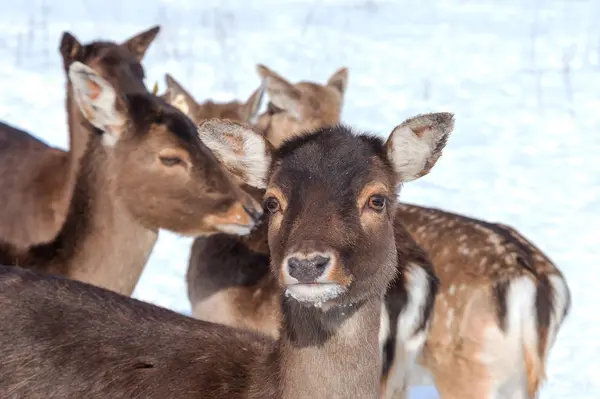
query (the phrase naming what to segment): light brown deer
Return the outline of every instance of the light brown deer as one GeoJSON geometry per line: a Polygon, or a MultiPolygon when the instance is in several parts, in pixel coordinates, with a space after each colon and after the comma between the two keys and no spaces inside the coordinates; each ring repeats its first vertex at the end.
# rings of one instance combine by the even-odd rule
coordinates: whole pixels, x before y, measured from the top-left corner
{"type": "Polygon", "coordinates": [[[66,221],[56,238],[49,243],[32,247],[27,253],[17,255],[2,262],[43,269],[49,272],[92,283],[128,295],[133,291],[155,242],[160,228],[191,236],[224,232],[247,235],[262,215],[262,207],[242,190],[222,167],[209,149],[200,142],[193,121],[171,106],[145,91],[125,95],[92,69],[75,60],[70,66],[68,111],[72,126],[78,126],[73,152],[81,152],[76,182],[66,221]]]}
{"type": "MultiPolygon", "coordinates": [[[[436,303],[424,353],[418,360],[432,372],[439,391],[444,398],[486,398],[495,395],[534,398],[544,375],[545,360],[562,322],[569,308],[570,294],[564,278],[556,266],[537,248],[512,228],[416,205],[399,203],[397,219],[428,253],[441,280],[442,289],[436,303]],[[509,331],[506,327],[524,309],[530,311],[530,317],[509,331]],[[499,349],[497,353],[485,353],[482,339],[486,334],[497,340],[487,344],[499,349]],[[463,332],[464,326],[469,326],[470,335],[463,332]],[[519,327],[524,333],[517,334],[519,327]]],[[[264,250],[265,234],[260,229],[248,236],[237,238],[220,235],[205,239],[197,239],[192,248],[188,272],[188,292],[195,317],[253,329],[276,335],[279,313],[273,303],[273,282],[267,279],[264,269],[269,255],[264,250]],[[227,273],[244,265],[246,272],[227,273]]],[[[383,389],[386,397],[405,397],[410,363],[423,342],[407,334],[415,324],[415,316],[427,315],[429,289],[427,284],[412,285],[413,303],[405,309],[398,305],[382,321],[382,347],[389,362],[383,365],[383,389]]],[[[270,104],[267,112],[259,117],[261,126],[270,130],[266,137],[275,136],[279,142],[305,131],[302,121],[284,108],[276,108],[270,104]]],[[[276,88],[266,87],[270,98],[285,97],[274,101],[296,110],[309,105],[297,97],[287,81],[275,73],[269,81],[277,81],[276,88]]],[[[329,114],[341,114],[341,104],[329,114]]],[[[323,107],[336,107],[335,103],[324,102],[323,107]]],[[[390,306],[395,300],[385,298],[390,306]]],[[[271,74],[263,69],[264,77],[271,74]]],[[[335,123],[329,120],[322,125],[335,123]]]]}
{"type": "Polygon", "coordinates": [[[198,127],[201,138],[229,170],[239,170],[249,164],[245,181],[266,190],[264,205],[269,212],[268,237],[271,256],[270,272],[280,287],[280,306],[283,317],[280,338],[274,341],[260,334],[193,319],[85,283],[48,276],[16,268],[0,267],[0,319],[12,321],[0,324],[0,396],[4,397],[169,398],[378,398],[381,361],[378,340],[384,292],[397,275],[397,252],[394,224],[397,185],[422,175],[439,155],[453,126],[452,114],[442,113],[413,117],[394,129],[387,141],[339,126],[291,140],[274,152],[262,135],[231,121],[208,120],[198,127]]]}
{"type": "MultiPolygon", "coordinates": [[[[8,124],[0,123],[0,191],[5,193],[3,205],[0,209],[0,257],[9,250],[18,253],[25,253],[33,246],[50,242],[57,236],[66,219],[78,172],[81,157],[85,148],[86,138],[89,127],[79,124],[72,125],[73,121],[69,118],[70,151],[66,151],[51,147],[26,132],[8,124]]],[[[63,32],[59,48],[63,59],[65,72],[72,61],[81,61],[99,70],[115,87],[124,92],[146,91],[143,81],[144,73],[140,63],[150,45],[160,30],[155,26],[128,39],[121,44],[99,41],[83,45],[69,32],[63,32]]],[[[67,93],[67,106],[71,94],[67,93]]]]}
{"type": "Polygon", "coordinates": [[[165,93],[161,96],[165,101],[178,109],[197,123],[211,118],[226,119],[252,124],[256,123],[256,120],[264,93],[264,84],[257,88],[245,102],[235,101],[220,103],[207,100],[201,103],[196,102],[193,96],[185,89],[171,76],[171,75],[166,74],[165,79],[167,87],[165,93]]]}

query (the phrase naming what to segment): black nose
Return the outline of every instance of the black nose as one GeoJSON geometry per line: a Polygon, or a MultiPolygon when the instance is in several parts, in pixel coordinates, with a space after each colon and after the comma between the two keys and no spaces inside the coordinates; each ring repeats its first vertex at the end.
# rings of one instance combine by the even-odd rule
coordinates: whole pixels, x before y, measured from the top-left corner
{"type": "Polygon", "coordinates": [[[290,257],[287,262],[288,274],[292,277],[299,281],[297,283],[313,283],[325,273],[330,263],[330,257],[322,255],[308,255],[310,256],[300,258],[296,257],[290,257]]]}

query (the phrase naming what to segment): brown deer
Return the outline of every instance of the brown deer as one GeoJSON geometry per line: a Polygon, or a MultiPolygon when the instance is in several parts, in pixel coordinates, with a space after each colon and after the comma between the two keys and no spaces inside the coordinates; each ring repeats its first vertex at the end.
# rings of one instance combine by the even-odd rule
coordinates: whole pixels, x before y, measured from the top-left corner
{"type": "Polygon", "coordinates": [[[226,119],[253,124],[255,123],[264,93],[264,84],[253,92],[246,102],[234,101],[223,103],[214,102],[211,100],[207,100],[202,103],[198,103],[190,93],[185,89],[170,75],[166,73],[165,78],[167,87],[165,93],[161,96],[165,101],[178,109],[197,123],[211,118],[226,119]]]}
{"type": "Polygon", "coordinates": [[[0,323],[0,396],[8,398],[46,396],[57,397],[116,398],[136,397],[155,398],[378,398],[381,361],[378,341],[383,297],[389,284],[397,277],[397,252],[394,224],[397,185],[425,174],[445,144],[453,124],[452,114],[441,113],[413,117],[394,129],[387,140],[354,132],[341,125],[291,140],[275,151],[259,133],[230,121],[208,120],[199,126],[199,136],[229,170],[245,170],[244,180],[266,190],[264,206],[268,211],[268,235],[271,257],[270,272],[280,287],[280,309],[284,317],[278,341],[253,332],[197,320],[85,283],[13,268],[0,267],[0,316],[11,323],[0,323]]]}
{"type": "MultiPolygon", "coordinates": [[[[397,219],[429,254],[441,281],[442,290],[436,303],[424,353],[418,360],[432,372],[439,391],[444,398],[489,397],[495,392],[534,397],[543,378],[545,360],[570,305],[570,294],[564,278],[556,266],[537,248],[512,228],[416,205],[399,203],[397,219]],[[529,306],[534,300],[536,304],[530,319],[522,323],[527,334],[519,335],[504,329],[511,314],[529,306]],[[475,348],[482,338],[476,334],[495,334],[498,353],[488,354],[494,360],[484,364],[478,357],[484,347],[475,348]],[[528,288],[532,284],[537,288],[521,297],[507,288],[520,284],[528,288]],[[455,327],[473,324],[470,337],[455,327]],[[500,376],[491,383],[485,372],[500,376]],[[479,301],[487,301],[488,307],[471,305],[479,301]],[[478,389],[473,389],[473,375],[477,379],[478,389]],[[464,342],[465,336],[470,342],[468,346],[464,342]],[[522,349],[512,351],[515,345],[522,349]],[[503,310],[496,313],[494,307],[503,310]]],[[[191,252],[188,273],[188,290],[194,317],[257,330],[276,336],[280,314],[273,302],[273,283],[264,271],[268,256],[265,250],[266,235],[260,228],[249,236],[236,238],[220,235],[195,241],[191,252]],[[227,272],[244,268],[245,272],[227,272]]],[[[424,305],[403,308],[396,303],[396,310],[382,320],[382,343],[385,359],[382,382],[386,397],[405,397],[407,388],[407,371],[415,353],[420,353],[419,340],[406,334],[415,323],[413,308],[427,310],[429,290],[415,290],[413,306],[418,302],[424,305]]],[[[286,97],[275,101],[289,108],[301,109],[314,102],[299,98],[288,88],[293,85],[276,74],[276,88],[266,87],[271,102],[266,113],[259,117],[261,126],[270,130],[266,137],[277,136],[277,143],[305,130],[302,119],[295,118],[287,109],[272,106],[273,98],[286,97]]],[[[325,102],[322,107],[338,107],[329,114],[341,114],[341,105],[325,102]]],[[[386,302],[390,307],[395,300],[388,296],[386,302]]],[[[333,123],[322,121],[323,126],[333,123]]],[[[312,119],[308,126],[315,126],[312,119]]]]}
{"type": "Polygon", "coordinates": [[[92,69],[77,61],[69,67],[70,102],[68,108],[72,124],[87,126],[91,131],[82,131],[88,137],[78,137],[79,142],[87,140],[66,222],[55,240],[50,243],[34,247],[15,264],[39,268],[54,274],[61,274],[130,295],[133,290],[156,240],[160,228],[191,236],[225,232],[235,234],[248,234],[262,214],[262,207],[239,187],[206,146],[202,144],[192,121],[175,108],[147,92],[128,94],[121,93],[92,69]]]}
{"type": "MultiPolygon", "coordinates": [[[[25,254],[34,246],[48,243],[55,239],[65,222],[83,154],[85,153],[88,137],[94,134],[94,129],[88,124],[78,123],[72,115],[68,118],[70,145],[70,151],[65,151],[51,147],[26,132],[4,123],[0,123],[0,189],[4,194],[5,202],[0,209],[0,258],[9,263],[16,263],[17,259],[6,253],[25,254]]],[[[97,41],[83,46],[70,32],[64,32],[60,44],[60,52],[63,59],[65,75],[72,61],[80,61],[96,69],[116,88],[122,92],[145,92],[143,68],[140,63],[151,43],[159,32],[160,27],[156,26],[134,36],[120,44],[111,42],[97,41]]],[[[67,111],[70,105],[72,94],[67,84],[67,111]]]]}
{"type": "MultiPolygon", "coordinates": [[[[266,225],[262,224],[252,233],[244,237],[219,234],[212,237],[198,237],[192,245],[187,275],[188,296],[192,305],[193,316],[204,320],[241,327],[253,328],[276,337],[279,331],[280,319],[276,281],[268,274],[269,258],[266,225]],[[227,301],[220,298],[227,297],[227,301]]],[[[328,120],[335,124],[339,120],[348,76],[347,68],[341,68],[330,77],[325,85],[306,81],[293,85],[260,63],[256,69],[263,82],[261,88],[268,88],[272,99],[263,115],[259,116],[256,126],[271,143],[280,143],[284,137],[290,137],[293,130],[310,131],[313,122],[328,120]],[[284,106],[296,100],[297,117],[281,111],[273,103],[284,106]],[[311,121],[304,124],[304,117],[311,121]]],[[[195,104],[179,85],[169,85],[174,89],[171,98],[180,94],[187,104],[179,109],[193,109],[195,104]]],[[[264,190],[245,185],[245,190],[252,194],[255,199],[263,198],[264,190]]],[[[204,113],[192,112],[188,115],[198,124],[204,120],[204,113]]],[[[246,122],[241,118],[231,119],[240,122],[246,122]]],[[[408,246],[405,239],[400,245],[408,246]]]]}

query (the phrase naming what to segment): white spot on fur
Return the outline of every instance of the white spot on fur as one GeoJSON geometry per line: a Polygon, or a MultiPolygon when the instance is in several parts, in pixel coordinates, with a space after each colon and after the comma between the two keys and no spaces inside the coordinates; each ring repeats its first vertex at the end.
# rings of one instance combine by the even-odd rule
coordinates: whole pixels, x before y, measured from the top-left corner
{"type": "Polygon", "coordinates": [[[203,142],[217,157],[223,164],[227,168],[235,170],[242,170],[245,172],[246,184],[258,188],[266,188],[268,171],[270,166],[270,156],[267,151],[265,140],[260,135],[249,128],[217,120],[209,120],[200,124],[198,128],[198,133],[200,138],[203,142]],[[234,136],[234,139],[239,139],[242,144],[241,154],[235,151],[231,142],[224,136],[234,136]]]}
{"type": "Polygon", "coordinates": [[[455,292],[456,288],[454,284],[450,285],[450,286],[448,290],[449,295],[452,296],[456,293],[455,292]]]}
{"type": "Polygon", "coordinates": [[[389,314],[386,307],[385,303],[383,303],[382,306],[380,323],[379,338],[379,342],[381,351],[383,351],[383,347],[389,336],[390,332],[390,323],[389,314]]]}
{"type": "Polygon", "coordinates": [[[414,340],[413,333],[422,319],[424,310],[430,291],[431,282],[425,270],[418,265],[411,263],[408,268],[406,281],[408,296],[406,305],[398,317],[397,328],[397,341],[405,342],[406,350],[416,350],[415,346],[422,345],[421,339],[414,340]]]}
{"type": "Polygon", "coordinates": [[[498,235],[494,233],[490,233],[487,238],[487,241],[492,244],[493,244],[497,254],[499,254],[503,252],[504,251],[504,247],[502,245],[502,241],[498,235]]]}

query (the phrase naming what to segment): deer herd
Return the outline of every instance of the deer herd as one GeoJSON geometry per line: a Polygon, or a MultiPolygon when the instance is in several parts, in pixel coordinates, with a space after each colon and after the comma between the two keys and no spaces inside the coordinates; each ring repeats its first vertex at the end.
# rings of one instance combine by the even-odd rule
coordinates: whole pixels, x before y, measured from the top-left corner
{"type": "Polygon", "coordinates": [[[324,84],[306,81],[293,83],[263,65],[256,66],[261,83],[246,101],[225,103],[199,102],[168,73],[164,94],[146,89],[142,59],[161,28],[157,26],[119,43],[101,40],[82,45],[70,32],[63,33],[59,49],[64,62],[69,151],[51,147],[24,131],[0,122],[0,190],[4,199],[0,217],[0,398],[406,398],[416,366],[428,371],[442,399],[536,398],[543,383],[547,358],[570,307],[570,293],[564,277],[546,255],[512,227],[398,201],[400,186],[428,174],[438,160],[454,127],[454,114],[445,112],[416,115],[391,128],[386,139],[357,131],[340,123],[349,70],[341,67],[324,84]],[[189,258],[187,285],[193,318],[131,298],[161,229],[195,238],[189,258]]]}

